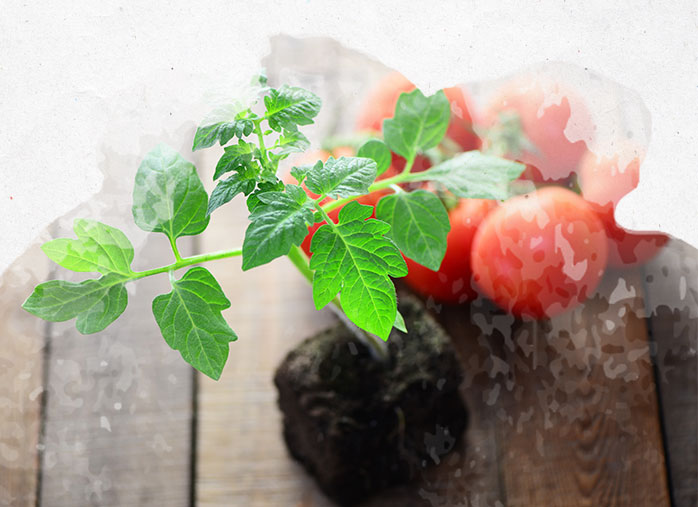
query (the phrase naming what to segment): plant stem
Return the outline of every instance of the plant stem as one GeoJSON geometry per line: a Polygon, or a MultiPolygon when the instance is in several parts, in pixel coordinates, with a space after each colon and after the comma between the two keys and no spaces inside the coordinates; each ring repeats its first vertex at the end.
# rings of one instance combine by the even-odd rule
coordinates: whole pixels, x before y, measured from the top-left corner
{"type": "MultiPolygon", "coordinates": [[[[413,173],[401,173],[393,177],[377,181],[369,186],[369,193],[371,193],[388,188],[395,184],[415,181],[419,181],[423,179],[430,179],[424,175],[426,171],[423,172],[413,173]]],[[[352,201],[363,196],[354,196],[332,201],[322,206],[322,210],[327,213],[352,201]]]]}
{"type": "Polygon", "coordinates": [[[404,175],[410,174],[413,165],[416,158],[416,153],[406,160],[406,163],[403,170],[401,174],[406,174],[404,175]]]}
{"type": "Polygon", "coordinates": [[[182,258],[180,254],[176,245],[176,239],[168,234],[168,238],[171,245],[172,250],[174,254],[175,258],[177,262],[182,261],[182,258]]]}
{"type": "Polygon", "coordinates": [[[309,267],[309,262],[308,258],[303,251],[299,247],[294,245],[289,252],[288,257],[294,265],[305,278],[308,282],[312,284],[313,276],[313,271],[309,267]]]}
{"type": "Polygon", "coordinates": [[[165,266],[148,270],[135,272],[131,278],[133,280],[142,278],[160,273],[171,272],[190,265],[226,258],[238,256],[242,255],[242,248],[237,248],[239,249],[196,255],[194,256],[181,258],[175,263],[165,266]]]}
{"type": "Polygon", "coordinates": [[[254,122],[254,130],[257,135],[262,159],[261,161],[264,169],[268,169],[268,163],[267,150],[265,146],[263,133],[261,129],[261,123],[264,118],[260,118],[258,121],[254,122]]]}

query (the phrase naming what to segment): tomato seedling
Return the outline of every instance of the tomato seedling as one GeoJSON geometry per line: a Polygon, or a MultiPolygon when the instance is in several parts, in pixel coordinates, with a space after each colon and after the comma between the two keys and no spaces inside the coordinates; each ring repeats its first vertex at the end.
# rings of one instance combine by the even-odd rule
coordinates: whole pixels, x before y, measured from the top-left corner
{"type": "Polygon", "coordinates": [[[383,123],[384,141],[374,140],[358,151],[360,156],[332,158],[291,169],[297,184],[285,183],[277,177],[279,162],[295,152],[304,152],[311,144],[298,128],[312,123],[321,106],[320,98],[305,89],[284,85],[274,90],[262,76],[252,82],[256,98],[248,103],[240,101],[210,116],[195,132],[193,151],[219,144],[225,149],[215,169],[214,180],[220,180],[209,198],[193,164],[169,147],[161,144],[148,153],[140,165],[135,178],[132,213],[135,223],[142,229],[167,235],[175,258],[173,263],[144,271],[131,270],[135,250],[124,234],[114,227],[92,220],[75,220],[76,239],[56,239],[43,245],[44,253],[67,270],[98,273],[102,276],[75,283],[56,279],[38,285],[22,306],[32,314],[50,321],[65,321],[75,318],[78,331],[87,334],[102,331],[123,313],[128,303],[125,284],[154,274],[169,273],[172,291],[156,297],[151,308],[165,341],[196,369],[218,380],[229,353],[229,343],[238,338],[220,313],[231,305],[214,276],[203,267],[192,267],[177,280],[176,270],[214,260],[242,255],[242,270],[253,269],[286,254],[312,284],[312,294],[317,310],[331,303],[340,307],[348,319],[365,332],[370,345],[374,335],[385,341],[394,326],[404,331],[404,323],[397,310],[396,292],[391,278],[407,275],[407,267],[401,253],[421,264],[437,270],[446,250],[446,238],[450,228],[446,211],[437,195],[422,191],[404,192],[399,183],[432,181],[461,198],[506,199],[510,181],[519,177],[524,165],[475,151],[463,152],[420,173],[410,171],[416,157],[442,142],[450,120],[450,104],[442,90],[427,98],[418,89],[399,96],[394,117],[383,123]],[[240,194],[245,196],[251,219],[240,248],[182,258],[177,248],[178,237],[201,234],[208,226],[210,214],[240,194]],[[401,173],[376,181],[386,164],[388,149],[407,159],[401,173]],[[363,196],[386,188],[395,192],[382,198],[376,219],[369,219],[373,209],[355,201],[363,196]],[[299,247],[312,224],[326,222],[315,232],[310,247],[313,255],[310,261],[299,247]],[[261,96],[265,110],[258,114],[252,108],[261,96]],[[330,212],[341,207],[337,219],[331,219],[330,212]]]}

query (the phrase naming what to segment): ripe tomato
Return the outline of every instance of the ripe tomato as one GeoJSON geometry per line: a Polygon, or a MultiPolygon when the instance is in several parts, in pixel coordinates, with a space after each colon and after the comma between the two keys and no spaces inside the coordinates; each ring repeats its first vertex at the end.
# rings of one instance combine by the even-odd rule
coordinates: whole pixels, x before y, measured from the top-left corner
{"type": "Polygon", "coordinates": [[[432,296],[435,301],[450,304],[458,304],[473,300],[477,295],[471,283],[472,273],[470,259],[472,241],[478,227],[489,212],[497,206],[497,202],[492,200],[474,199],[462,199],[455,208],[450,211],[449,216],[451,228],[447,238],[447,250],[439,270],[434,271],[410,259],[405,258],[408,268],[408,274],[404,279],[409,286],[418,293],[426,297],[432,296]]]}
{"type": "Polygon", "coordinates": [[[623,143],[617,153],[611,157],[597,157],[591,152],[587,153],[580,164],[578,181],[584,198],[591,203],[603,221],[609,241],[609,264],[616,267],[631,266],[642,264],[654,256],[668,242],[668,237],[663,234],[641,233],[629,231],[617,224],[614,215],[615,208],[620,199],[639,184],[639,168],[644,155],[643,151],[627,143],[623,143]]]}
{"type": "Polygon", "coordinates": [[[563,86],[544,77],[532,76],[524,76],[508,83],[495,93],[486,109],[483,122],[486,128],[492,128],[500,122],[502,113],[514,112],[518,115],[522,132],[536,148],[537,153],[523,149],[517,154],[507,155],[527,164],[528,177],[537,182],[561,182],[576,170],[580,160],[586,151],[586,143],[581,140],[571,143],[564,133],[571,116],[571,102],[575,104],[575,118],[578,123],[575,127],[586,133],[592,132],[593,128],[591,118],[579,99],[575,94],[563,86]],[[558,102],[553,100],[561,96],[558,102]]]}
{"type": "MultiPolygon", "coordinates": [[[[331,156],[338,158],[344,156],[346,157],[355,156],[355,152],[351,147],[341,146],[334,149],[331,153],[325,150],[312,150],[305,152],[294,161],[294,165],[299,166],[301,165],[312,164],[321,159],[324,163],[331,156]]],[[[300,246],[307,256],[311,256],[310,246],[313,235],[318,228],[326,222],[322,222],[313,224],[308,227],[308,234],[300,246]]],[[[357,198],[358,202],[365,205],[375,206],[380,198],[388,193],[388,189],[357,198]]],[[[333,221],[337,222],[339,213],[341,206],[327,213],[333,221]]],[[[394,168],[391,167],[377,179],[389,177],[397,174],[394,168]]],[[[311,198],[315,199],[319,196],[309,191],[304,183],[302,186],[311,198]]],[[[321,204],[325,204],[333,200],[328,198],[322,201],[321,204]]],[[[292,178],[288,175],[287,182],[291,182],[292,178]]],[[[372,216],[375,217],[375,210],[372,216]]]]}
{"type": "Polygon", "coordinates": [[[517,316],[548,317],[561,313],[586,299],[601,279],[607,261],[607,241],[602,222],[587,202],[575,193],[562,187],[549,186],[532,193],[511,198],[489,214],[480,226],[473,241],[471,262],[475,282],[482,292],[500,306],[517,316]]]}
{"type": "MultiPolygon", "coordinates": [[[[401,94],[415,89],[415,85],[398,72],[392,72],[383,78],[369,94],[358,115],[356,125],[357,130],[365,130],[377,132],[381,132],[384,119],[393,117],[398,99],[401,94]]],[[[480,138],[473,132],[470,100],[459,86],[443,89],[451,104],[451,119],[446,135],[458,144],[464,152],[480,148],[480,138]]],[[[431,164],[425,156],[416,156],[412,171],[417,172],[427,169],[431,164]]],[[[397,171],[402,171],[406,162],[403,157],[393,154],[393,165],[397,171]]]]}

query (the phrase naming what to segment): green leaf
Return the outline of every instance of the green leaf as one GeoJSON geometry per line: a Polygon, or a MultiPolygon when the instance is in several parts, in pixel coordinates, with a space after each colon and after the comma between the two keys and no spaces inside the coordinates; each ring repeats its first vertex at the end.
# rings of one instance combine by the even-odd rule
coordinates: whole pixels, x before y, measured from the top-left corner
{"type": "Polygon", "coordinates": [[[284,85],[278,89],[271,89],[270,94],[264,97],[264,101],[266,109],[266,118],[271,128],[278,132],[285,128],[289,130],[297,130],[296,125],[308,125],[313,123],[313,119],[319,112],[321,105],[321,101],[319,97],[311,92],[301,88],[284,85]]]}
{"type": "Polygon", "coordinates": [[[78,239],[58,239],[47,242],[41,248],[49,258],[64,268],[78,272],[99,272],[105,274],[112,272],[128,275],[132,272],[130,265],[134,257],[133,246],[125,235],[119,230],[97,221],[86,219],[75,219],[74,224],[74,230],[78,239]]]}
{"type": "Polygon", "coordinates": [[[261,204],[259,197],[262,194],[268,192],[283,192],[285,188],[285,184],[280,180],[276,180],[259,182],[256,189],[248,196],[247,203],[248,211],[252,212],[257,207],[261,204]]]}
{"type": "Polygon", "coordinates": [[[362,145],[357,152],[357,156],[371,159],[375,161],[377,166],[377,171],[376,175],[379,176],[385,172],[391,165],[392,157],[390,150],[385,143],[379,140],[372,139],[362,145]]]}
{"type": "Polygon", "coordinates": [[[168,146],[161,144],[147,154],[137,171],[133,195],[133,215],[135,223],[142,229],[149,232],[162,232],[172,240],[184,235],[193,235],[201,233],[207,226],[209,221],[207,210],[208,197],[193,165],[168,146]]]}
{"type": "Polygon", "coordinates": [[[307,226],[314,222],[313,203],[301,187],[293,185],[286,185],[285,192],[266,192],[258,195],[260,203],[252,212],[249,218],[251,222],[246,231],[242,249],[243,257],[242,269],[247,270],[269,262],[276,258],[287,254],[293,245],[300,245],[308,232],[307,226]]]}
{"type": "Polygon", "coordinates": [[[275,145],[274,149],[277,156],[286,155],[297,152],[302,152],[308,149],[310,145],[309,141],[300,131],[291,131],[285,130],[275,145]]]}
{"type": "Polygon", "coordinates": [[[293,166],[290,172],[292,177],[296,179],[299,185],[304,181],[308,173],[309,172],[314,169],[318,171],[322,169],[323,164],[322,160],[318,160],[315,164],[309,164],[301,166],[293,166]]]}
{"type": "Polygon", "coordinates": [[[446,251],[447,245],[447,237],[450,227],[448,214],[441,200],[434,194],[425,190],[417,190],[411,193],[401,192],[385,196],[380,199],[376,207],[376,218],[390,224],[392,230],[388,234],[402,252],[408,257],[434,271],[438,271],[446,251]]]}
{"type": "Polygon", "coordinates": [[[242,138],[251,134],[254,128],[254,122],[250,119],[244,118],[240,118],[230,121],[216,123],[198,127],[195,136],[193,144],[192,151],[196,151],[200,149],[211,147],[218,141],[221,146],[225,145],[234,137],[242,138]]]}
{"type": "Polygon", "coordinates": [[[375,219],[366,220],[373,213],[373,208],[353,201],[341,208],[338,225],[324,224],[316,231],[312,238],[310,268],[315,270],[313,281],[313,297],[317,310],[325,306],[341,292],[341,305],[348,318],[361,328],[386,340],[395,322],[397,309],[396,293],[391,277],[401,277],[407,275],[407,267],[399,250],[385,234],[389,233],[390,225],[375,219]]]}
{"type": "Polygon", "coordinates": [[[212,193],[208,204],[207,215],[210,215],[214,210],[230,201],[241,192],[247,195],[255,189],[256,183],[255,179],[243,179],[240,174],[235,173],[230,177],[219,182],[212,193]]]}
{"type": "Polygon", "coordinates": [[[404,333],[408,332],[405,324],[404,319],[399,310],[396,313],[395,321],[393,325],[395,328],[404,333]]]}
{"type": "Polygon", "coordinates": [[[120,274],[112,273],[97,279],[90,279],[78,283],[59,280],[48,281],[37,286],[22,306],[25,310],[42,319],[54,322],[61,322],[77,317],[76,327],[81,334],[89,334],[101,331],[120,316],[127,306],[127,292],[123,284],[129,279],[120,274]]]}
{"type": "Polygon", "coordinates": [[[259,86],[266,87],[268,79],[266,73],[266,69],[261,69],[260,73],[257,75],[253,77],[252,81],[253,85],[258,84],[259,86]]]}
{"type": "Polygon", "coordinates": [[[247,170],[255,172],[259,172],[259,166],[252,160],[253,156],[258,148],[253,144],[240,140],[237,144],[226,147],[222,156],[217,164],[213,178],[215,180],[227,172],[236,171],[247,170]]]}
{"type": "Polygon", "coordinates": [[[216,380],[220,377],[229,353],[229,342],[234,341],[238,338],[220,313],[231,305],[225,296],[219,284],[210,272],[200,266],[191,269],[179,280],[172,282],[172,292],[155,297],[152,306],[153,313],[164,338],[170,347],[180,352],[184,360],[203,373],[216,380]]]}
{"type": "Polygon", "coordinates": [[[526,166],[522,164],[490,155],[486,155],[478,151],[470,151],[461,154],[423,172],[416,173],[413,181],[434,181],[442,184],[457,197],[466,198],[491,199],[504,200],[510,196],[509,183],[520,176],[526,166]]]}
{"type": "Polygon", "coordinates": [[[312,192],[319,195],[324,195],[334,198],[339,198],[369,194],[369,187],[374,181],[376,177],[376,163],[373,159],[354,157],[341,157],[337,159],[330,157],[323,165],[317,164],[306,174],[306,186],[312,192]]]}
{"type": "Polygon", "coordinates": [[[394,118],[384,120],[383,131],[385,142],[392,151],[408,159],[414,157],[417,153],[438,145],[443,138],[448,127],[450,116],[450,104],[442,90],[431,96],[426,97],[417,89],[409,93],[401,94],[397,103],[394,118]]]}

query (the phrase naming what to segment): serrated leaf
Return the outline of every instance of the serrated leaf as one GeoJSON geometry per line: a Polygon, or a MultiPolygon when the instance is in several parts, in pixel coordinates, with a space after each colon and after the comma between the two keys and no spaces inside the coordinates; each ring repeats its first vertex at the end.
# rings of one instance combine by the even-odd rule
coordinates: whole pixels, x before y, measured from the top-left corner
{"type": "Polygon", "coordinates": [[[42,319],[54,322],[61,322],[77,317],[76,327],[81,334],[89,334],[101,331],[120,316],[127,306],[127,294],[124,284],[128,279],[121,274],[111,273],[96,279],[90,279],[78,283],[59,280],[54,280],[38,285],[22,306],[25,310],[42,319]]]}
{"type": "Polygon", "coordinates": [[[128,275],[132,272],[130,265],[133,260],[134,254],[133,246],[123,232],[115,228],[94,220],[84,219],[75,219],[74,224],[74,230],[78,239],[69,239],[63,238],[50,241],[40,247],[49,258],[64,268],[78,272],[99,272],[104,274],[115,272],[128,275]]]}
{"type": "Polygon", "coordinates": [[[278,257],[288,254],[292,246],[301,244],[308,232],[308,224],[312,224],[314,219],[313,202],[309,200],[302,188],[294,185],[286,185],[284,192],[268,192],[259,194],[260,203],[252,212],[249,218],[251,222],[246,231],[242,249],[243,257],[242,269],[247,270],[269,262],[278,257]]]}
{"type": "Polygon", "coordinates": [[[290,172],[292,177],[296,179],[299,185],[304,181],[308,173],[315,168],[321,169],[323,164],[322,160],[318,160],[315,164],[308,164],[301,166],[293,166],[290,172]]]}
{"type": "Polygon", "coordinates": [[[376,175],[379,176],[385,172],[391,165],[392,157],[390,150],[385,143],[379,140],[373,139],[363,144],[359,149],[357,153],[357,156],[371,159],[375,161],[377,168],[376,175]]]}
{"type": "Polygon", "coordinates": [[[313,123],[313,119],[319,112],[321,105],[321,101],[319,97],[310,91],[297,87],[293,87],[284,85],[278,89],[271,89],[270,94],[264,97],[266,112],[265,116],[271,128],[278,132],[284,129],[293,130],[297,130],[297,125],[308,125],[313,123]]]}
{"type": "Polygon", "coordinates": [[[376,218],[390,224],[391,229],[388,235],[406,256],[434,271],[438,271],[446,251],[447,245],[447,237],[450,227],[448,214],[441,200],[433,193],[423,190],[418,190],[409,193],[401,192],[385,196],[379,200],[376,209],[376,218]]]}
{"type": "Polygon", "coordinates": [[[438,145],[443,138],[448,127],[450,116],[450,104],[442,90],[426,98],[421,91],[417,89],[409,93],[401,94],[397,103],[394,118],[384,120],[383,127],[384,141],[392,151],[408,159],[414,157],[417,153],[438,145]]]}
{"type": "Polygon", "coordinates": [[[198,127],[193,142],[192,151],[196,151],[200,149],[211,147],[217,142],[222,146],[228,143],[233,137],[241,138],[250,135],[254,128],[254,124],[251,119],[242,118],[226,122],[221,122],[198,127]]]}
{"type": "Polygon", "coordinates": [[[257,148],[254,144],[240,140],[237,144],[226,147],[222,156],[216,166],[213,178],[215,180],[227,172],[246,170],[250,172],[258,172],[259,168],[257,164],[253,162],[252,158],[257,148]]]}
{"type": "Polygon", "coordinates": [[[276,181],[263,181],[258,183],[256,188],[249,196],[246,203],[249,211],[252,212],[261,202],[259,198],[260,195],[267,192],[282,192],[285,188],[285,184],[281,181],[277,179],[276,181]]]}
{"type": "Polygon", "coordinates": [[[255,189],[256,183],[255,179],[243,179],[240,174],[233,174],[232,176],[219,182],[214,190],[213,190],[208,203],[207,215],[210,215],[214,210],[227,203],[240,193],[247,195],[255,189]]]}
{"type": "Polygon", "coordinates": [[[324,195],[334,198],[339,198],[369,194],[369,187],[374,181],[376,177],[376,162],[372,159],[356,157],[341,157],[337,159],[331,157],[323,164],[316,164],[306,175],[306,186],[312,192],[319,195],[324,195]]]}
{"type": "Polygon", "coordinates": [[[317,309],[324,307],[340,293],[342,307],[348,318],[361,328],[386,340],[396,320],[397,305],[395,289],[391,277],[401,277],[407,274],[406,264],[395,244],[385,235],[391,229],[387,223],[374,219],[366,220],[373,213],[373,208],[353,201],[341,208],[338,225],[334,226],[327,224],[321,226],[312,237],[310,268],[315,270],[313,281],[313,297],[317,309]]]}
{"type": "Polygon", "coordinates": [[[173,240],[181,236],[199,234],[207,227],[209,220],[207,213],[208,197],[194,165],[186,160],[169,146],[161,144],[146,155],[137,172],[134,185],[132,210],[135,223],[142,229],[149,232],[161,232],[167,235],[173,240]]]}
{"type": "Polygon", "coordinates": [[[490,155],[486,155],[478,151],[469,151],[456,156],[431,168],[426,171],[415,174],[414,181],[434,181],[442,184],[457,197],[466,198],[491,199],[504,200],[510,196],[509,183],[519,177],[526,167],[522,164],[490,155]]]}
{"type": "Polygon", "coordinates": [[[308,149],[310,145],[310,141],[301,132],[297,131],[284,131],[282,137],[281,135],[274,148],[276,156],[290,155],[289,154],[297,152],[302,152],[308,149]]]}
{"type": "Polygon", "coordinates": [[[229,343],[238,339],[221,314],[224,309],[230,307],[230,303],[216,280],[210,272],[200,266],[191,269],[179,280],[172,282],[172,292],[155,297],[152,306],[153,313],[164,338],[170,347],[180,352],[184,360],[203,373],[216,380],[219,378],[228,356],[229,343]]]}
{"type": "Polygon", "coordinates": [[[393,325],[395,328],[404,333],[408,332],[405,324],[404,319],[399,310],[396,313],[395,321],[393,325]]]}

